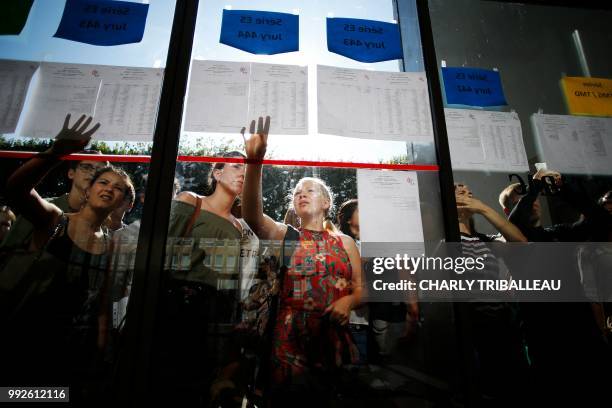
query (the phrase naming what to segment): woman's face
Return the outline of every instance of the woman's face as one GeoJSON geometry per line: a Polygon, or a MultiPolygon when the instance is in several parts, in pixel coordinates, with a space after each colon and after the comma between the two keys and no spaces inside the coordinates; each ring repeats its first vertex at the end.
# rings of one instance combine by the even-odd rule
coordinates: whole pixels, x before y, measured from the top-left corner
{"type": "Polygon", "coordinates": [[[322,186],[315,182],[308,180],[299,183],[296,187],[293,194],[293,204],[296,214],[301,218],[325,215],[330,206],[330,202],[322,190],[322,186]]]}
{"type": "Polygon", "coordinates": [[[217,183],[216,189],[221,187],[234,196],[239,196],[242,192],[245,174],[245,165],[242,163],[226,163],[222,169],[215,170],[214,176],[215,176],[217,183]]]}
{"type": "Polygon", "coordinates": [[[111,211],[123,205],[126,198],[126,194],[128,186],[123,177],[113,172],[105,172],[98,177],[89,188],[87,201],[89,205],[95,208],[105,208],[111,211]]]}

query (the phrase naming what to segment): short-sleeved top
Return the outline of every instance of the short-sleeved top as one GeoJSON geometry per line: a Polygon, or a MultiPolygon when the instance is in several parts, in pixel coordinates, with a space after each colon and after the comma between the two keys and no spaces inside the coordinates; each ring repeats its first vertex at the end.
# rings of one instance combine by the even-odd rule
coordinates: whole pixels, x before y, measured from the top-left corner
{"type": "Polygon", "coordinates": [[[251,280],[250,275],[254,276],[257,270],[258,240],[255,234],[243,220],[239,220],[243,231],[238,230],[233,223],[225,218],[204,210],[201,211],[194,223],[189,237],[181,237],[195,210],[194,206],[174,199],[172,203],[167,244],[167,256],[166,265],[175,278],[202,282],[218,289],[235,289],[247,295],[250,287],[245,287],[251,280]]]}

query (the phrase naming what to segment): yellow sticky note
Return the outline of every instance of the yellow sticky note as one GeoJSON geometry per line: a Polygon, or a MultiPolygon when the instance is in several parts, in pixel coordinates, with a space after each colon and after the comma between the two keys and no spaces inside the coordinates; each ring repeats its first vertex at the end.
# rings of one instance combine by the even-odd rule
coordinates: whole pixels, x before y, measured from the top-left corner
{"type": "Polygon", "coordinates": [[[612,79],[581,77],[566,77],[561,79],[561,86],[564,91],[569,113],[575,115],[604,116],[612,116],[612,79]]]}

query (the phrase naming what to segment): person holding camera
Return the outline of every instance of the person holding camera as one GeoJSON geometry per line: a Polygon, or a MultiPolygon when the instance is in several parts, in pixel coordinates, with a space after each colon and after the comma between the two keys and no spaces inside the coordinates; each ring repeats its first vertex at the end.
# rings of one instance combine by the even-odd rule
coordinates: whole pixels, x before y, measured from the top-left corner
{"type": "Polygon", "coordinates": [[[523,197],[513,194],[514,206],[509,215],[509,221],[515,225],[523,232],[530,242],[565,242],[603,241],[607,234],[612,228],[612,216],[603,208],[588,200],[586,192],[578,190],[580,186],[564,183],[561,174],[555,171],[540,169],[535,174],[530,187],[523,197]],[[569,204],[583,215],[580,220],[573,223],[561,223],[542,227],[540,206],[538,198],[547,185],[547,179],[551,189],[553,189],[561,199],[569,204]]]}

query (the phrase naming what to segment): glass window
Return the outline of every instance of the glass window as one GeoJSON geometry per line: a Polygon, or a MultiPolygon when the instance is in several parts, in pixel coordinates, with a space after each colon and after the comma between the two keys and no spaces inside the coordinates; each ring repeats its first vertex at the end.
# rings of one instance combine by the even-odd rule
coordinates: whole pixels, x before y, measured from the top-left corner
{"type": "MultiPolygon", "coordinates": [[[[316,2],[212,1],[199,4],[176,174],[182,188],[172,203],[168,240],[184,242],[186,237],[194,239],[189,270],[166,269],[152,368],[152,383],[162,400],[191,404],[213,403],[220,406],[250,402],[272,401],[273,406],[284,406],[288,397],[306,403],[316,398],[353,401],[450,399],[449,390],[458,384],[453,373],[455,350],[452,307],[448,304],[419,303],[417,298],[405,296],[383,302],[364,301],[361,308],[355,310],[346,326],[339,325],[333,310],[358,292],[348,289],[355,281],[350,271],[357,271],[375,255],[360,256],[353,239],[325,231],[322,218],[308,219],[308,206],[324,203],[314,211],[359,241],[359,226],[374,232],[377,222],[393,223],[392,215],[386,218],[368,201],[375,198],[358,191],[361,168],[383,166],[380,170],[363,171],[363,180],[392,180],[405,176],[414,188],[396,200],[398,208],[413,214],[411,219],[397,222],[411,225],[392,239],[384,234],[374,242],[361,241],[361,251],[401,251],[444,240],[438,175],[432,137],[422,130],[421,138],[403,135],[395,140],[339,136],[321,132],[317,94],[333,92],[332,85],[317,85],[320,66],[363,70],[363,75],[424,71],[414,2],[408,2],[401,31],[406,59],[366,64],[327,51],[326,18],[343,17],[398,23],[395,2],[353,1],[316,2]],[[245,138],[250,141],[249,122],[257,117],[245,117],[249,107],[238,100],[228,107],[228,96],[247,95],[253,85],[242,77],[266,69],[276,63],[272,77],[292,71],[308,77],[307,88],[297,83],[274,84],[269,78],[269,93],[288,106],[307,92],[307,105],[292,112],[297,117],[307,111],[307,132],[291,135],[292,122],[281,131],[283,112],[260,110],[272,117],[261,183],[261,210],[268,218],[260,224],[250,187],[257,183],[256,167],[244,167],[245,146],[240,127],[246,127],[245,138]],[[274,55],[255,55],[219,43],[223,10],[254,10],[280,12],[299,16],[299,51],[274,55]],[[235,113],[245,114],[244,123],[232,123],[231,130],[212,132],[210,122],[228,123],[235,113]],[[364,206],[355,218],[350,203],[339,209],[352,198],[364,206]],[[334,195],[330,196],[318,180],[323,180],[334,195]],[[346,219],[344,225],[337,217],[342,210],[346,219]]],[[[413,98],[413,93],[381,93],[390,110],[380,113],[388,121],[409,117],[396,106],[401,98],[413,98]]],[[[358,125],[346,124],[346,128],[368,127],[372,120],[353,103],[348,110],[358,125]]],[[[424,124],[432,128],[428,102],[423,114],[424,124]]],[[[379,91],[367,88],[359,91],[374,94],[379,91]]],[[[426,91],[415,99],[428,97],[426,91]]]]}
{"type": "MultiPolygon", "coordinates": [[[[70,386],[70,401],[85,404],[110,400],[111,374],[118,355],[120,340],[126,320],[128,299],[131,291],[148,167],[148,155],[151,150],[175,7],[175,1],[141,1],[118,5],[114,11],[121,13],[149,4],[142,40],[133,43],[106,47],[54,37],[66,7],[83,5],[63,0],[34,1],[21,33],[0,36],[0,81],[2,126],[0,140],[0,203],[3,209],[2,254],[2,335],[3,386],[70,386]],[[93,115],[93,122],[81,129],[61,131],[64,138],[85,138],[98,120],[102,126],[92,136],[91,143],[55,142],[51,151],[52,140],[61,130],[67,113],[73,113],[68,123],[71,129],[81,114],[93,115]],[[51,153],[37,158],[23,166],[35,153],[44,151],[51,153]],[[110,164],[116,169],[95,173],[110,164]],[[77,157],[60,157],[67,153],[80,153],[77,157]],[[38,194],[29,193],[34,186],[38,194]]],[[[87,20],[99,26],[112,7],[105,3],[87,20]]],[[[178,250],[172,264],[188,266],[190,253],[182,255],[178,250]]]]}
{"type": "Polygon", "coordinates": [[[602,262],[609,250],[611,224],[606,205],[612,185],[612,162],[608,157],[611,128],[610,111],[603,110],[594,96],[605,96],[612,72],[608,51],[612,38],[612,31],[604,22],[612,16],[609,9],[585,8],[470,0],[455,1],[433,0],[429,4],[437,61],[445,91],[445,111],[454,179],[458,186],[456,195],[462,241],[479,241],[504,238],[509,252],[505,260],[519,262],[508,270],[514,280],[540,278],[549,272],[577,290],[572,303],[551,302],[539,297],[540,304],[522,303],[509,305],[498,322],[506,321],[505,342],[492,338],[492,324],[484,325],[485,312],[472,310],[474,365],[478,370],[477,383],[483,396],[495,405],[509,401],[507,390],[512,389],[516,402],[541,395],[554,384],[573,383],[551,398],[558,401],[585,396],[602,397],[596,372],[597,362],[605,354],[602,339],[611,333],[605,322],[611,311],[602,303],[607,289],[602,278],[609,268],[602,262]],[[491,77],[499,74],[506,103],[489,105],[468,86],[483,80],[469,82],[457,75],[474,75],[472,68],[485,70],[480,74],[491,77]],[[535,244],[531,257],[518,257],[515,241],[555,242],[555,245],[535,244]],[[533,269],[529,266],[535,258],[555,263],[533,269]],[[561,325],[568,336],[557,337],[548,328],[561,325]],[[514,373],[503,387],[491,379],[514,373]],[[501,355],[515,355],[514,361],[501,362],[501,355]],[[460,94],[476,95],[470,104],[460,94]],[[445,77],[451,71],[455,77],[445,77]],[[593,354],[583,354],[588,348],[593,354]],[[553,349],[566,351],[558,354],[553,349]]]}

